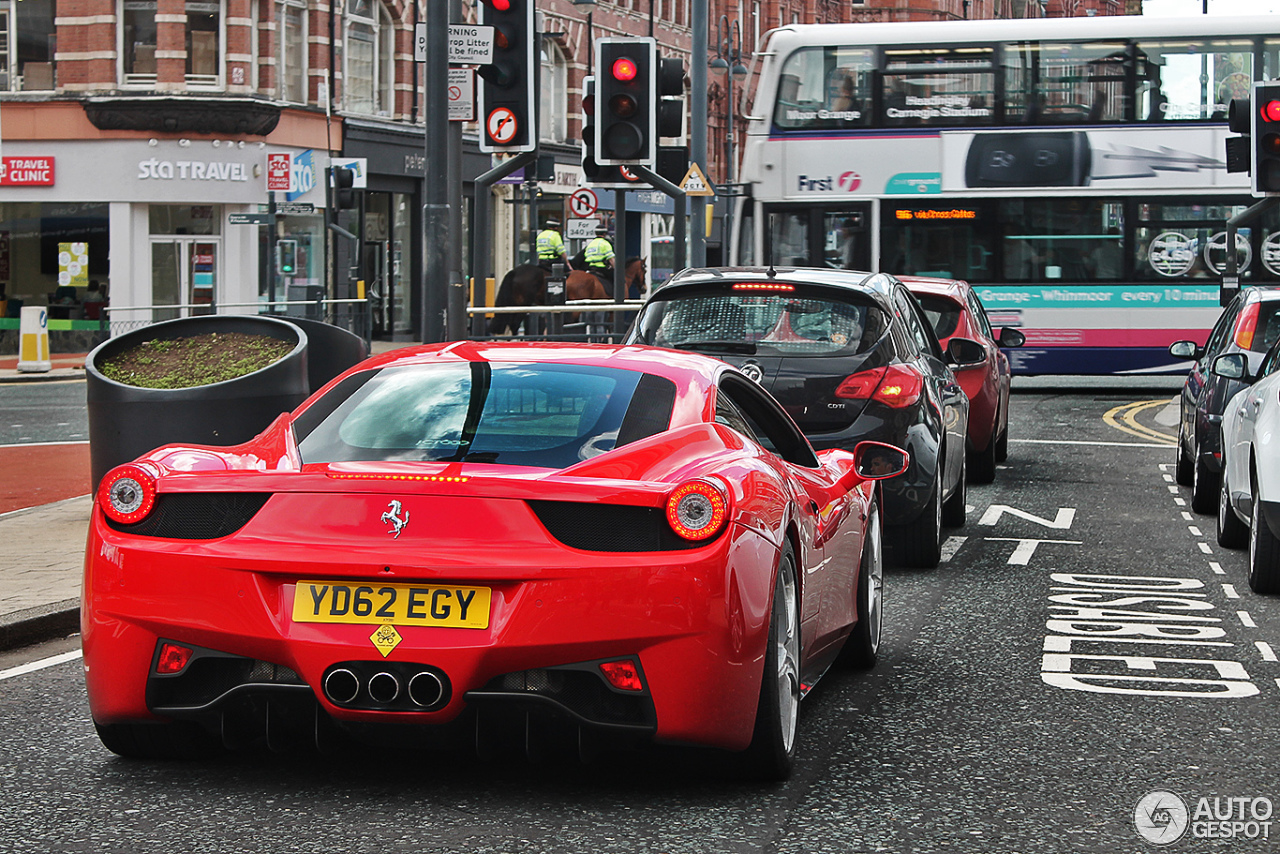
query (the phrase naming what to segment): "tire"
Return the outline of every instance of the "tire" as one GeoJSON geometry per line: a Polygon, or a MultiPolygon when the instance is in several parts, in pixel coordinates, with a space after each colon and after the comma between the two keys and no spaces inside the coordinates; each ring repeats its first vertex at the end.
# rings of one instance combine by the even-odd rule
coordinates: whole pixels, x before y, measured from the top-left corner
{"type": "Polygon", "coordinates": [[[1183,428],[1180,421],[1175,470],[1175,480],[1178,485],[1189,487],[1193,485],[1193,460],[1186,452],[1183,428]]]}
{"type": "Polygon", "coordinates": [[[177,761],[209,758],[223,751],[219,741],[195,725],[187,723],[123,724],[99,724],[95,720],[94,724],[101,742],[110,751],[128,759],[177,761]]]}
{"type": "Polygon", "coordinates": [[[1265,594],[1280,592],[1280,542],[1273,533],[1261,512],[1261,501],[1255,490],[1253,497],[1249,538],[1249,553],[1248,584],[1255,593],[1265,594]]]}
{"type": "Polygon", "coordinates": [[[881,520],[877,505],[873,502],[870,506],[866,537],[863,546],[856,596],[856,608],[857,622],[840,654],[839,663],[845,666],[862,669],[871,669],[877,660],[882,631],[883,561],[881,520]]]}
{"type": "Polygon", "coordinates": [[[752,741],[744,755],[748,773],[758,779],[780,781],[788,778],[793,766],[801,691],[799,663],[800,649],[800,621],[795,562],[789,543],[782,555],[776,580],[760,692],[752,741]]]}
{"type": "Polygon", "coordinates": [[[1190,506],[1193,512],[1203,515],[1208,515],[1216,512],[1221,475],[1210,471],[1198,453],[1194,461],[1192,491],[1190,506]]]}
{"type": "Polygon", "coordinates": [[[1230,503],[1227,481],[1225,475],[1221,480],[1217,518],[1217,543],[1225,548],[1238,549],[1245,548],[1248,543],[1249,529],[1236,513],[1230,503]]]}
{"type": "Polygon", "coordinates": [[[962,455],[961,470],[956,488],[952,496],[943,504],[941,522],[944,527],[962,527],[965,522],[967,509],[966,505],[967,497],[967,461],[962,455]]]}
{"type": "Polygon", "coordinates": [[[974,453],[968,456],[968,476],[970,481],[977,484],[988,484],[994,482],[996,474],[998,438],[994,434],[989,440],[987,448],[983,451],[974,453]]]}
{"type": "Polygon", "coordinates": [[[1008,433],[1009,428],[1006,422],[1005,428],[997,438],[995,454],[997,463],[1004,463],[1008,458],[1008,444],[1009,440],[1008,433]]]}
{"type": "Polygon", "coordinates": [[[936,568],[941,561],[942,529],[941,503],[939,499],[940,481],[935,479],[930,497],[918,518],[910,523],[894,527],[894,554],[897,562],[906,567],[917,568],[936,568]]]}

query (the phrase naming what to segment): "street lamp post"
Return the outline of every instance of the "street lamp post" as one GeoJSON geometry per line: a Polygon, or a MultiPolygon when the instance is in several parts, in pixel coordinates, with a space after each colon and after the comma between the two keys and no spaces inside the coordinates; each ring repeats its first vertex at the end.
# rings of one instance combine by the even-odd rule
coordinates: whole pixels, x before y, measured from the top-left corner
{"type": "MultiPolygon", "coordinates": [[[[717,55],[707,64],[713,73],[726,79],[725,172],[725,184],[732,185],[735,179],[736,167],[734,155],[734,106],[733,101],[734,81],[743,81],[749,72],[742,62],[742,40],[739,22],[735,20],[730,24],[728,16],[722,14],[717,24],[717,55]]],[[[734,196],[730,185],[724,197],[724,213],[721,232],[721,242],[722,264],[729,264],[730,230],[732,221],[734,196]]]]}

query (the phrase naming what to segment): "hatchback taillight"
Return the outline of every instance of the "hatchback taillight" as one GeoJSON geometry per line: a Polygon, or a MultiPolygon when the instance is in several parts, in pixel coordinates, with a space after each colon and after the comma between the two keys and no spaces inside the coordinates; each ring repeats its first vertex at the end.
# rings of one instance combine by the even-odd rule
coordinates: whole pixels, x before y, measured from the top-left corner
{"type": "Polygon", "coordinates": [[[156,476],[151,467],[145,464],[128,464],[112,470],[102,479],[98,491],[98,503],[109,518],[121,524],[134,524],[145,518],[154,507],[156,496],[156,476]]]}
{"type": "Polygon", "coordinates": [[[1254,302],[1246,307],[1236,321],[1234,339],[1237,346],[1246,350],[1252,349],[1253,341],[1260,312],[1260,303],[1254,302]]]}
{"type": "Polygon", "coordinates": [[[892,365],[887,367],[863,371],[846,377],[836,389],[835,396],[839,398],[863,400],[874,400],[893,408],[904,408],[918,402],[923,389],[923,376],[912,367],[901,365],[892,365]]]}

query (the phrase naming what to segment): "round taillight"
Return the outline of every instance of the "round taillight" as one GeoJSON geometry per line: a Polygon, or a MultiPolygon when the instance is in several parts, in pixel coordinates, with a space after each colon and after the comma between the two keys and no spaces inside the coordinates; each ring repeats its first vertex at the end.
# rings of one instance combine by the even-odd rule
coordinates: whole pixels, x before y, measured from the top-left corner
{"type": "Polygon", "coordinates": [[[103,478],[98,491],[98,503],[109,518],[121,524],[133,524],[145,518],[154,507],[156,495],[155,475],[138,464],[129,464],[114,469],[103,478]]]}
{"type": "Polygon", "coordinates": [[[693,480],[680,485],[669,496],[666,507],[667,519],[673,530],[684,539],[693,541],[706,540],[719,532],[726,523],[728,502],[725,491],[715,484],[705,480],[693,480]]]}

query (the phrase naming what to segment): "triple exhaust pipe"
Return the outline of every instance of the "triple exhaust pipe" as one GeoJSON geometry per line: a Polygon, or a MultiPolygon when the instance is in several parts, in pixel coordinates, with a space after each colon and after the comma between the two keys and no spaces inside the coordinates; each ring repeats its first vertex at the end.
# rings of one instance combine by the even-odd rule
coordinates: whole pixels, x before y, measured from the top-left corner
{"type": "Polygon", "coordinates": [[[379,709],[389,706],[427,710],[439,707],[448,699],[445,678],[434,670],[422,669],[407,675],[389,670],[377,670],[366,676],[360,674],[366,668],[338,666],[328,672],[323,681],[323,689],[326,697],[334,704],[347,707],[379,709]]]}

